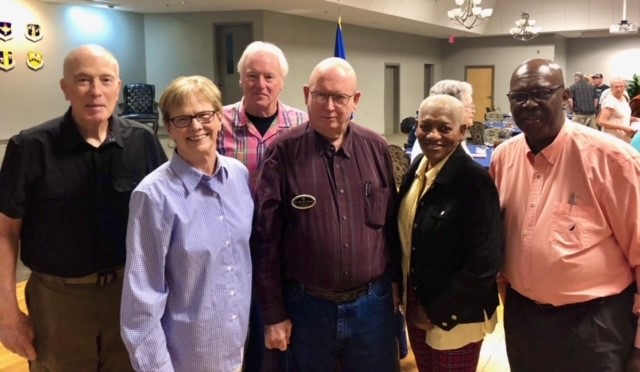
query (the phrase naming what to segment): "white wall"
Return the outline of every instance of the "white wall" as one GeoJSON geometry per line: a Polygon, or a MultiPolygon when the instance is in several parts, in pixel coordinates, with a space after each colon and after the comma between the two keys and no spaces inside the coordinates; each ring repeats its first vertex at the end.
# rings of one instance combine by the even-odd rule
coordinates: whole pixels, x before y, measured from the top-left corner
{"type": "MultiPolygon", "coordinates": [[[[565,70],[567,66],[567,39],[560,36],[556,36],[554,42],[554,61],[558,64],[565,70]]],[[[572,76],[569,76],[569,79],[568,79],[565,71],[565,86],[567,87],[574,83],[572,76]]]]}
{"type": "Polygon", "coordinates": [[[143,15],[84,6],[66,6],[31,0],[2,0],[1,15],[3,21],[8,21],[12,23],[14,39],[0,43],[1,49],[13,51],[16,64],[15,69],[5,72],[0,70],[0,139],[7,139],[22,129],[27,128],[54,117],[62,115],[68,106],[59,87],[64,56],[71,50],[80,45],[90,43],[99,44],[112,51],[120,63],[122,82],[145,81],[145,65],[143,15]],[[44,68],[34,72],[26,66],[26,55],[28,51],[38,51],[44,53],[44,68]],[[44,38],[35,44],[24,37],[25,26],[30,23],[40,24],[44,38]]]}

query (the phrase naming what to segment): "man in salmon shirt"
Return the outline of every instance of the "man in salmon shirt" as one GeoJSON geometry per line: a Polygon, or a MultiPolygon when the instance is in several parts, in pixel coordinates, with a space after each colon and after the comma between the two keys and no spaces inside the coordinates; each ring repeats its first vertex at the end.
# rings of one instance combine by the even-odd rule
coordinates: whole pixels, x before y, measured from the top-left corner
{"type": "Polygon", "coordinates": [[[495,149],[490,169],[499,192],[505,230],[505,262],[502,274],[507,282],[504,316],[507,352],[511,369],[515,371],[538,371],[549,369],[556,371],[607,371],[640,370],[640,334],[637,330],[637,316],[640,305],[636,284],[640,278],[640,154],[622,141],[566,119],[562,111],[563,72],[557,64],[549,60],[533,59],[523,63],[514,70],[508,95],[515,123],[525,134],[510,139],[495,149]]]}

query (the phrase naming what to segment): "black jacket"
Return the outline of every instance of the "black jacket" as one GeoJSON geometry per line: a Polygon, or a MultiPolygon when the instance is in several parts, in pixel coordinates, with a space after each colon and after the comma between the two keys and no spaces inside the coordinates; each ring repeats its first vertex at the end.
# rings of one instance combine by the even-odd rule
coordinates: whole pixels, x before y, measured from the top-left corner
{"type": "MultiPolygon", "coordinates": [[[[504,242],[498,194],[494,183],[487,171],[478,164],[458,146],[438,174],[433,185],[419,201],[414,221],[412,236],[411,261],[407,285],[413,287],[431,322],[447,331],[461,323],[472,323],[484,321],[483,309],[491,318],[499,302],[496,281],[496,276],[502,264],[504,242]]],[[[410,167],[400,190],[400,197],[404,198],[413,180],[420,160],[425,155],[420,155],[410,167]]]]}

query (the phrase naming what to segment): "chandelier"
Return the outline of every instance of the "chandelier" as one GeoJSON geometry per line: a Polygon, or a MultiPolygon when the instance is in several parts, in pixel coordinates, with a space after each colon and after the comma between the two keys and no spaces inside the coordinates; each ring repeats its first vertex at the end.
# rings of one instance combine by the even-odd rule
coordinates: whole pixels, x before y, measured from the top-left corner
{"type": "Polygon", "coordinates": [[[481,24],[491,16],[493,12],[493,8],[487,8],[483,9],[480,5],[483,0],[454,0],[457,8],[452,9],[447,12],[449,19],[456,22],[466,28],[469,29],[481,24]]]}
{"type": "Polygon", "coordinates": [[[529,15],[527,12],[523,12],[520,19],[515,21],[516,26],[510,29],[510,33],[515,39],[523,41],[528,41],[533,39],[539,35],[541,28],[535,26],[536,22],[537,21],[529,19],[529,15]]]}

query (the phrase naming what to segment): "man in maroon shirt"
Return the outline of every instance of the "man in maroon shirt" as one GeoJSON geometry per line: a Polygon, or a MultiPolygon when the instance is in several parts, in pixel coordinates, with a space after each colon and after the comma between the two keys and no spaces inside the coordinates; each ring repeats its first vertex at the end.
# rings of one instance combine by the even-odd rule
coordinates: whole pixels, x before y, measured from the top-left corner
{"type": "Polygon", "coordinates": [[[391,160],[386,142],[381,136],[350,121],[360,99],[355,72],[349,63],[339,58],[327,58],[315,67],[304,90],[310,121],[283,134],[270,145],[257,180],[255,192],[256,213],[252,243],[256,286],[265,321],[265,343],[267,348],[288,350],[289,365],[295,370],[314,371],[332,370],[339,365],[344,371],[395,371],[398,367],[394,316],[399,298],[396,289],[401,277],[399,248],[395,214],[397,199],[391,160]]]}

